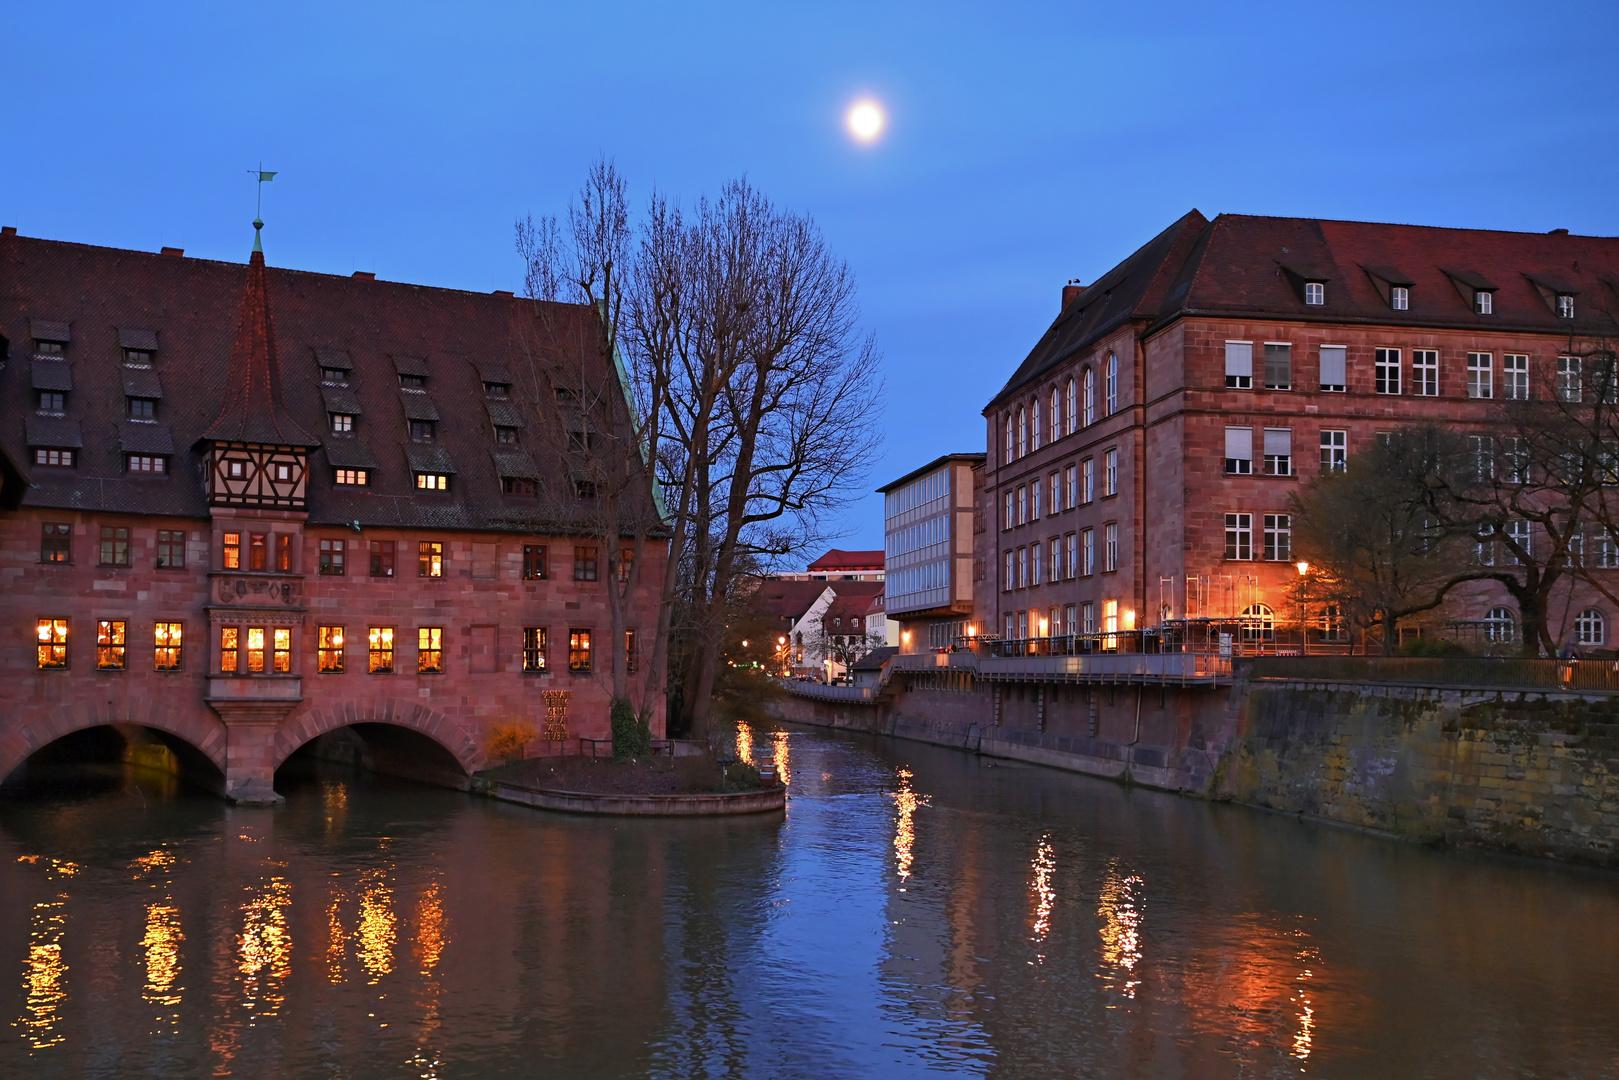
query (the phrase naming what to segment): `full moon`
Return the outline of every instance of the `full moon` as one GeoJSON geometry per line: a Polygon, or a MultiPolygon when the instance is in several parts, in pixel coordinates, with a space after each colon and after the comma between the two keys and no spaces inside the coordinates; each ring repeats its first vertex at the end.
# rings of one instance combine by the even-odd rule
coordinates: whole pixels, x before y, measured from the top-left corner
{"type": "Polygon", "coordinates": [[[858,141],[868,143],[874,141],[881,133],[885,123],[885,117],[878,104],[870,100],[860,100],[849,108],[846,118],[846,124],[850,132],[858,141]]]}

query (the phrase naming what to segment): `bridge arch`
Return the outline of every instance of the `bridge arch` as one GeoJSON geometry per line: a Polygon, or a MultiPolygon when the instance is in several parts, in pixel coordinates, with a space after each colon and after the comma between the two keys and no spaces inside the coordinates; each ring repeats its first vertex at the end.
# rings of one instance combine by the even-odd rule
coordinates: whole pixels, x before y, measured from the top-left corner
{"type": "Polygon", "coordinates": [[[97,727],[149,729],[183,742],[201,754],[223,777],[226,773],[228,732],[218,717],[181,710],[169,710],[154,702],[146,708],[129,710],[120,715],[112,704],[102,708],[62,705],[5,727],[0,735],[0,782],[6,780],[32,755],[66,736],[97,727]]]}
{"type": "Polygon", "coordinates": [[[363,725],[386,725],[414,731],[424,736],[449,753],[468,776],[485,766],[485,755],[473,730],[420,702],[381,697],[346,701],[308,708],[288,718],[277,729],[270,768],[278,768],[297,750],[318,737],[341,728],[363,725]]]}

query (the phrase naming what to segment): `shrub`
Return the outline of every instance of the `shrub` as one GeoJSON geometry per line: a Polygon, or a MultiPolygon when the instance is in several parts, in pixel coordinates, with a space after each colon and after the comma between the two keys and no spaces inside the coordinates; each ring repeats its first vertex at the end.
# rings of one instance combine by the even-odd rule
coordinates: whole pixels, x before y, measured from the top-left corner
{"type": "Polygon", "coordinates": [[[613,700],[610,709],[610,722],[614,757],[620,759],[646,757],[650,750],[650,731],[648,725],[636,717],[630,701],[620,698],[613,700]]]}
{"type": "Polygon", "coordinates": [[[523,758],[525,745],[536,737],[537,731],[534,725],[519,721],[509,721],[494,724],[489,728],[487,751],[489,758],[509,762],[523,758]]]}

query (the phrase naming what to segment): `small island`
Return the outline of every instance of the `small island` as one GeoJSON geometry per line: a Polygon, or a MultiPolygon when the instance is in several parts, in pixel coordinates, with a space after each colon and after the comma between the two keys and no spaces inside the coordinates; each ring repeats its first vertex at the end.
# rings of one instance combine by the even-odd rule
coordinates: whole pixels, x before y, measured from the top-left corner
{"type": "Polygon", "coordinates": [[[761,813],[785,809],[786,789],[770,766],[762,770],[743,762],[704,753],[685,756],[658,755],[630,758],[596,757],[571,755],[528,758],[481,772],[474,778],[473,790],[490,797],[539,808],[576,813],[631,816],[700,816],[761,813]]]}

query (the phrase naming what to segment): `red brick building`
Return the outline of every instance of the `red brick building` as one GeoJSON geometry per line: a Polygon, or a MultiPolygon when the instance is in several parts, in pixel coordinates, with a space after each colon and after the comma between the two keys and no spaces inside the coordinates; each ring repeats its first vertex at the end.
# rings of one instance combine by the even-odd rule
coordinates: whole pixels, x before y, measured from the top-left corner
{"type": "MultiPolygon", "coordinates": [[[[1379,433],[1416,420],[1487,426],[1494,400],[1542,394],[1579,369],[1570,341],[1600,333],[1619,303],[1619,239],[1225,215],[1210,221],[1194,210],[1089,286],[1068,285],[1058,318],[986,408],[989,458],[983,473],[978,601],[988,630],[1012,638],[1131,629],[1179,618],[1249,616],[1265,624],[1296,617],[1288,496],[1311,474],[1340,467],[1379,433]]],[[[1573,585],[1557,604],[1552,633],[1585,646],[1612,646],[1617,613],[1590,591],[1573,585]]],[[[1510,604],[1497,584],[1482,584],[1454,594],[1453,612],[1477,620],[1511,618],[1510,604]]],[[[1586,557],[1619,568],[1619,553],[1606,545],[1586,557]]],[[[1311,632],[1331,639],[1337,632],[1325,621],[1311,632]]]]}
{"type": "MultiPolygon", "coordinates": [[[[566,410],[558,372],[589,369],[590,310],[376,280],[268,269],[256,244],[249,266],[25,238],[6,228],[0,238],[0,511],[0,777],[53,739],[104,723],[146,727],[195,747],[219,769],[226,794],[245,801],[269,800],[275,767],[314,736],[355,723],[410,728],[437,744],[463,773],[483,765],[490,725],[511,721],[545,725],[548,691],[565,690],[567,735],[605,739],[611,650],[636,646],[609,640],[605,554],[585,529],[591,494],[534,435],[545,410],[566,410]]],[[[662,555],[650,551],[627,625],[654,627],[662,555]]]]}

